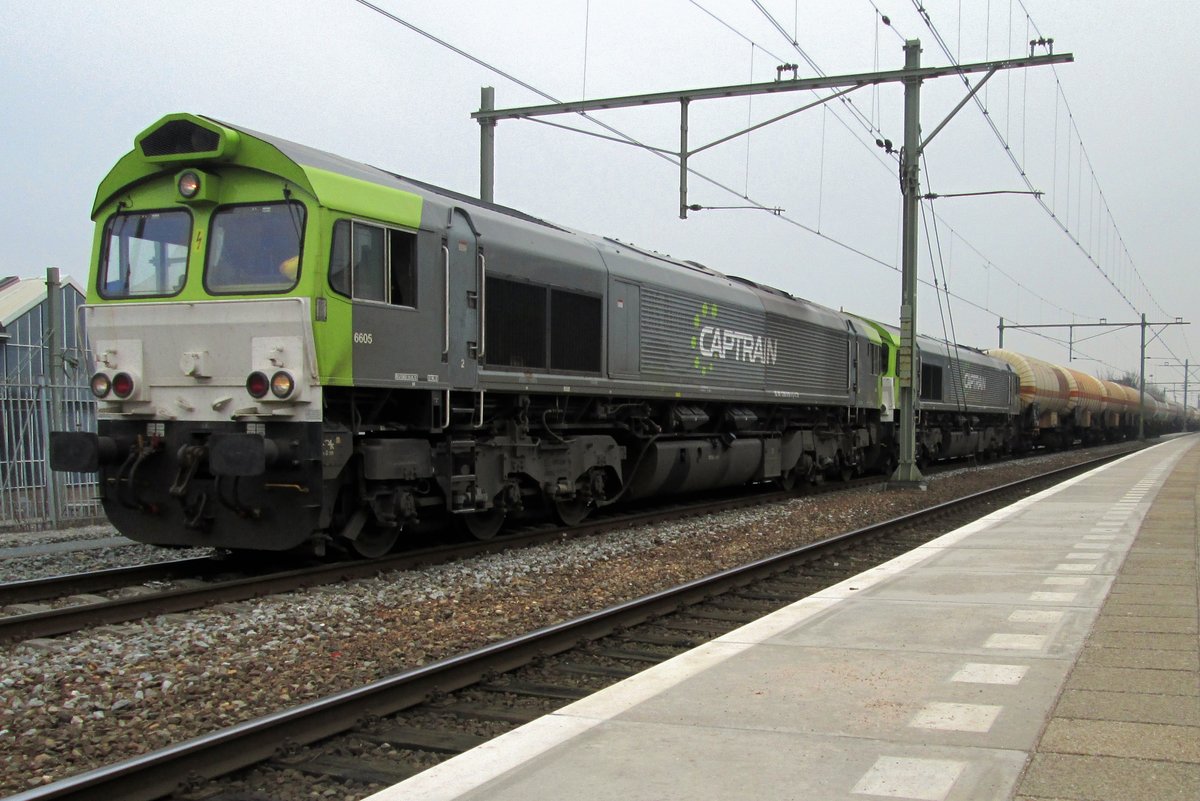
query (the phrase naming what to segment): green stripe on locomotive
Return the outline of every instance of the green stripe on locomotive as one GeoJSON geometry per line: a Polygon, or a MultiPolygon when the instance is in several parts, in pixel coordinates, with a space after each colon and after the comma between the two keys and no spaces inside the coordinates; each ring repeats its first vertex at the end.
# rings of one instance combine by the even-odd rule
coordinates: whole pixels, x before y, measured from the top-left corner
{"type": "Polygon", "coordinates": [[[201,302],[213,299],[311,297],[318,371],[322,384],[353,386],[352,335],[352,304],[349,299],[330,290],[327,277],[330,260],[330,232],[336,218],[357,217],[418,229],[422,220],[423,197],[347,172],[361,171],[360,165],[343,164],[317,151],[190,114],[170,114],[135,137],[135,147],[114,166],[99,185],[91,216],[97,224],[93,242],[92,273],[87,290],[88,303],[201,302]],[[304,240],[295,287],[271,294],[210,294],[204,286],[204,269],[210,218],[219,205],[279,202],[285,200],[300,201],[306,208],[304,240]],[[170,296],[130,297],[111,301],[100,296],[98,272],[105,245],[105,223],[118,211],[165,210],[188,207],[194,220],[185,282],[179,292],[170,296]],[[189,167],[199,171],[215,189],[189,201],[178,192],[177,177],[189,167]]]}
{"type": "Polygon", "coordinates": [[[897,357],[899,346],[899,333],[893,328],[885,324],[851,312],[846,312],[863,321],[876,331],[886,354],[886,362],[881,373],[881,377],[897,378],[897,357]]]}
{"type": "Polygon", "coordinates": [[[899,344],[899,333],[891,327],[877,321],[851,312],[846,313],[866,323],[877,336],[884,353],[885,360],[878,379],[877,396],[882,399],[883,395],[882,385],[885,378],[893,378],[893,386],[899,386],[896,382],[899,344]]]}

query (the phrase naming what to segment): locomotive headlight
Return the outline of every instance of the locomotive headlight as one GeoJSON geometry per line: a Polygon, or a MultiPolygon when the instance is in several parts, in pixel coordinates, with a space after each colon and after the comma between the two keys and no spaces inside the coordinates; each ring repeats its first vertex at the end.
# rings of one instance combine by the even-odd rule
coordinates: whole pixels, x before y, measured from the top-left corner
{"type": "Polygon", "coordinates": [[[254,399],[260,399],[266,396],[271,387],[272,382],[268,378],[264,372],[256,371],[250,374],[246,381],[246,390],[254,399]]]}
{"type": "Polygon", "coordinates": [[[107,397],[112,388],[111,382],[108,376],[102,372],[98,372],[92,376],[90,383],[91,391],[96,398],[101,399],[107,397]]]}
{"type": "Polygon", "coordinates": [[[125,399],[130,397],[133,393],[135,389],[135,383],[133,377],[128,373],[120,372],[113,377],[111,385],[112,391],[118,398],[125,399]]]}
{"type": "Polygon", "coordinates": [[[290,396],[295,388],[294,380],[291,374],[285,371],[278,371],[271,377],[271,392],[277,398],[284,399],[290,396]]]}
{"type": "Polygon", "coordinates": [[[188,168],[176,174],[176,189],[179,202],[195,205],[214,204],[219,201],[220,179],[217,175],[193,168],[188,168]]]}
{"type": "Polygon", "coordinates": [[[178,190],[181,196],[187,199],[192,199],[199,191],[201,187],[201,181],[199,176],[194,172],[190,171],[186,171],[179,176],[178,183],[178,190]]]}

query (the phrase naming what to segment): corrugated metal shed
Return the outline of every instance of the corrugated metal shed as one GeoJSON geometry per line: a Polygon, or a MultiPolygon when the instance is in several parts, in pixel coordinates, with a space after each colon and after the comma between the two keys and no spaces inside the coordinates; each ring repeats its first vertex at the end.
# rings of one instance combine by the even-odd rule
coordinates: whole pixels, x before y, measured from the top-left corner
{"type": "MultiPolygon", "coordinates": [[[[44,278],[24,278],[10,276],[5,278],[0,278],[0,329],[4,329],[46,299],[46,284],[44,278]]],[[[64,287],[70,286],[82,295],[85,294],[82,285],[71,276],[62,277],[61,283],[64,287]]]]}
{"type": "Polygon", "coordinates": [[[45,278],[0,277],[0,455],[0,527],[54,527],[67,520],[95,520],[99,514],[94,475],[51,473],[45,460],[49,429],[57,425],[76,430],[95,431],[95,402],[88,389],[89,361],[76,345],[76,311],[85,298],[80,283],[68,277],[62,280],[64,351],[62,355],[64,374],[51,369],[52,358],[44,332],[49,304],[45,278]]]}

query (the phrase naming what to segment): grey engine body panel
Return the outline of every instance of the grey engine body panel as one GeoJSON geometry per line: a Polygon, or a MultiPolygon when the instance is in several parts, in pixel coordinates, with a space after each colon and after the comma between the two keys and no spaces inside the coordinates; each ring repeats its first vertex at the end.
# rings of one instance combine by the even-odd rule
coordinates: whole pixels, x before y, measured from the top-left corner
{"type": "MultiPolygon", "coordinates": [[[[519,392],[573,392],[626,397],[715,399],[877,409],[879,401],[866,354],[868,340],[847,315],[774,290],[612,240],[561,228],[531,216],[269,135],[250,131],[301,163],[423,196],[422,230],[418,234],[418,308],[387,308],[377,304],[355,304],[355,328],[384,329],[386,348],[355,346],[355,382],[363,385],[519,392]],[[441,247],[444,240],[456,252],[456,208],[470,220],[474,242],[487,275],[597,296],[601,304],[598,370],[565,371],[500,364],[488,357],[494,343],[478,343],[481,321],[469,311],[456,313],[486,282],[453,271],[447,282],[441,247]],[[483,358],[473,365],[471,344],[483,348],[483,358]],[[455,353],[442,354],[445,339],[455,353]]],[[[511,311],[488,303],[482,298],[483,314],[505,314],[511,311]]]]}
{"type": "Polygon", "coordinates": [[[986,355],[970,348],[960,347],[920,335],[918,339],[922,369],[930,367],[942,370],[942,398],[938,400],[923,397],[919,403],[924,410],[971,411],[976,413],[1017,414],[1019,397],[1015,389],[1015,374],[1006,362],[986,355]]]}

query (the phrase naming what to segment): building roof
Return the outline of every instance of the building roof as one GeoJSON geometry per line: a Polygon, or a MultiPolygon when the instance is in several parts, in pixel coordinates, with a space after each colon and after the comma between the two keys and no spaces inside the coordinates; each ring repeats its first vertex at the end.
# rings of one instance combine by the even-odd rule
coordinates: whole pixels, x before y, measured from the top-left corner
{"type": "MultiPolygon", "coordinates": [[[[0,331],[41,303],[46,299],[46,283],[44,278],[25,278],[10,276],[0,279],[0,331]]],[[[83,287],[73,277],[65,276],[60,280],[63,286],[69,286],[82,295],[84,294],[83,287]]]]}

